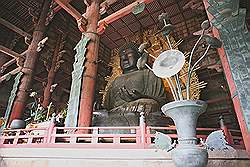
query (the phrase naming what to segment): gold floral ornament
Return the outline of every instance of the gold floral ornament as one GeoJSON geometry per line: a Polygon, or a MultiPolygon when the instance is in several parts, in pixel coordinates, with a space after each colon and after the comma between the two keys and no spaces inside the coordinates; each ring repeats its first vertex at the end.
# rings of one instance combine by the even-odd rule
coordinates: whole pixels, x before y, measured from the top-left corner
{"type": "Polygon", "coordinates": [[[112,51],[111,56],[111,60],[109,64],[108,64],[112,69],[112,71],[111,76],[109,76],[105,77],[105,81],[107,81],[107,86],[106,84],[105,90],[102,90],[98,93],[103,94],[102,104],[104,104],[104,100],[106,96],[107,91],[109,90],[112,83],[116,78],[122,74],[122,70],[120,66],[120,58],[118,54],[119,54],[119,49],[117,48],[113,50],[112,51]]]}

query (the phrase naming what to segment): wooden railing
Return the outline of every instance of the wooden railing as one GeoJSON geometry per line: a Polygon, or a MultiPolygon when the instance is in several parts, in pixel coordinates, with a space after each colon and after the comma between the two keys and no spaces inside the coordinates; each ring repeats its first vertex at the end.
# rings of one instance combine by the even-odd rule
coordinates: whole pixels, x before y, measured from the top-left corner
{"type": "Polygon", "coordinates": [[[50,128],[29,128],[31,129],[26,129],[8,130],[4,130],[0,138],[0,145],[11,145],[15,146],[21,144],[25,144],[27,145],[37,143],[35,144],[42,143],[48,143],[48,135],[49,137],[48,130],[50,128]]]}
{"type": "MultiPolygon", "coordinates": [[[[172,138],[177,139],[176,131],[176,127],[156,127],[146,126],[145,123],[140,123],[140,126],[126,127],[54,127],[53,122],[49,127],[45,128],[32,128],[28,129],[6,130],[3,131],[0,137],[0,148],[3,147],[7,148],[16,147],[70,147],[93,148],[151,148],[154,144],[155,131],[160,131],[168,135],[172,138]]],[[[210,133],[219,129],[213,128],[197,128],[197,138],[205,140],[210,133]]],[[[239,141],[238,144],[242,144],[242,137],[238,136],[231,136],[230,138],[234,139],[239,141]]],[[[237,133],[240,131],[234,130],[228,130],[233,133],[237,133]]]]}
{"type": "MultiPolygon", "coordinates": [[[[155,136],[154,131],[162,131],[166,133],[164,134],[166,134],[172,138],[177,140],[176,128],[174,127],[152,127],[148,126],[147,128],[146,126],[147,134],[146,132],[147,136],[147,142],[149,142],[153,140],[155,136]]],[[[210,133],[214,131],[218,130],[220,129],[214,128],[197,128],[196,130],[197,136],[195,136],[199,139],[203,139],[201,140],[205,141],[207,137],[210,133]]]]}

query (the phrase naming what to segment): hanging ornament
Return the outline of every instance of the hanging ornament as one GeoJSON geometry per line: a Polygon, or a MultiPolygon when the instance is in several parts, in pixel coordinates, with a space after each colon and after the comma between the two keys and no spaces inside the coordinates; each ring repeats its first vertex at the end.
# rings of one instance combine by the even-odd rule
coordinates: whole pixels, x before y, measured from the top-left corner
{"type": "Polygon", "coordinates": [[[143,12],[143,11],[145,8],[145,3],[143,2],[138,2],[136,6],[133,7],[132,12],[132,13],[136,15],[142,12],[143,12]]]}

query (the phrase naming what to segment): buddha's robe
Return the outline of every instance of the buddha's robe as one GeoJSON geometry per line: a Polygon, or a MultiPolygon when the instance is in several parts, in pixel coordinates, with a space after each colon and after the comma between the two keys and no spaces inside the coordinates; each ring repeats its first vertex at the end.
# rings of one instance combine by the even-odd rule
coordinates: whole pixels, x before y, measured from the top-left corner
{"type": "MultiPolygon", "coordinates": [[[[123,74],[115,79],[111,85],[110,88],[107,93],[104,103],[104,108],[105,108],[110,111],[114,111],[128,108],[135,111],[135,110],[139,110],[140,106],[143,106],[144,110],[146,109],[147,112],[151,112],[151,110],[157,110],[156,108],[161,106],[166,103],[167,103],[166,98],[166,94],[162,80],[154,75],[150,70],[146,69],[142,70],[140,70],[128,73],[129,74],[123,74]],[[138,91],[143,97],[132,100],[127,97],[122,95],[121,92],[121,88],[122,88],[125,87],[130,93],[134,90],[138,91]],[[134,108],[137,107],[137,109],[134,108]]],[[[130,112],[132,111],[127,111],[130,112]]]]}

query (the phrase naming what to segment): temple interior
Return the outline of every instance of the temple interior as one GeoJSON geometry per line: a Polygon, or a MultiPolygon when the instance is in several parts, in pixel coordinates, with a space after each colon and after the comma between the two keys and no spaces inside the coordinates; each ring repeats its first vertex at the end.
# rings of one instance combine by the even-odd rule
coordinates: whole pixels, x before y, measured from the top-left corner
{"type": "MultiPolygon", "coordinates": [[[[93,117],[106,109],[104,103],[107,93],[107,87],[118,86],[112,83],[114,74],[120,71],[118,57],[120,48],[131,42],[136,43],[138,46],[144,42],[150,42],[150,47],[146,50],[150,54],[158,56],[163,50],[168,50],[173,47],[185,54],[187,58],[202,32],[201,25],[205,20],[211,21],[210,12],[205,5],[208,0],[146,0],[134,6],[132,10],[127,10],[128,6],[136,0],[113,0],[101,1],[99,18],[95,19],[95,12],[89,15],[92,1],[82,0],[1,0],[0,7],[0,117],[7,117],[16,118],[13,111],[19,106],[23,119],[29,120],[31,111],[37,111],[37,105],[50,111],[42,117],[52,117],[52,113],[61,114],[68,109],[71,98],[77,94],[77,90],[72,83],[77,83],[77,64],[81,60],[90,66],[84,67],[83,76],[95,80],[87,83],[87,87],[94,83],[92,99],[91,94],[92,89],[78,89],[87,92],[85,97],[80,97],[79,106],[86,105],[85,110],[93,117]],[[99,41],[87,48],[87,59],[85,60],[81,56],[77,61],[75,56],[83,54],[84,50],[80,51],[78,43],[84,37],[84,33],[96,39],[99,37],[99,41]],[[165,24],[158,16],[166,12],[168,24],[175,26],[169,36],[171,46],[165,38],[157,33],[165,24]],[[45,25],[41,28],[41,19],[46,2],[49,3],[46,15],[45,25]],[[22,70],[23,79],[28,72],[28,77],[17,82],[17,75],[22,70]],[[98,20],[98,30],[92,30],[91,24],[98,20]],[[98,55],[96,59],[88,59],[88,54],[96,54],[98,49],[98,55]],[[92,65],[98,68],[92,69],[92,65]],[[84,98],[88,99],[85,104],[84,98]],[[89,22],[86,23],[85,16],[89,22]],[[34,46],[35,41],[38,46],[34,46]],[[86,75],[84,70],[88,71],[86,75]]],[[[237,105],[232,99],[242,93],[233,94],[229,73],[237,70],[230,64],[231,69],[225,65],[225,60],[221,55],[222,51],[215,48],[210,48],[206,56],[195,69],[193,78],[198,80],[192,85],[191,97],[195,100],[200,99],[208,104],[207,111],[199,116],[196,127],[203,128],[221,128],[220,121],[222,117],[228,129],[241,130],[241,123],[237,117],[237,105]]],[[[245,28],[250,28],[250,4],[248,0],[238,0],[237,8],[246,9],[245,22],[245,28]]],[[[193,55],[193,62],[197,61],[205,51],[207,47],[206,41],[202,38],[193,55]]],[[[170,86],[163,85],[167,95],[166,103],[173,100],[170,86]]],[[[186,82],[187,65],[185,71],[180,77],[182,82],[186,82]]],[[[90,126],[85,121],[84,114],[79,116],[84,122],[79,126],[90,126]]],[[[173,121],[166,121],[162,126],[173,126],[173,121]]],[[[206,34],[214,34],[213,27],[206,30],[206,34]]],[[[153,66],[153,59],[151,56],[148,61],[149,66],[153,66]]],[[[240,102],[249,107],[248,100],[240,102]]],[[[128,83],[122,93],[131,86],[128,83]]],[[[110,95],[111,100],[117,100],[114,96],[110,95]]],[[[246,64],[249,69],[249,57],[246,64]]],[[[243,111],[249,113],[249,108],[243,111]]],[[[240,37],[235,42],[241,41],[240,37]]],[[[127,78],[130,82],[133,78],[127,78]]],[[[247,98],[249,92],[245,92],[247,98]]],[[[241,47],[240,42],[237,46],[241,47]]]]}

